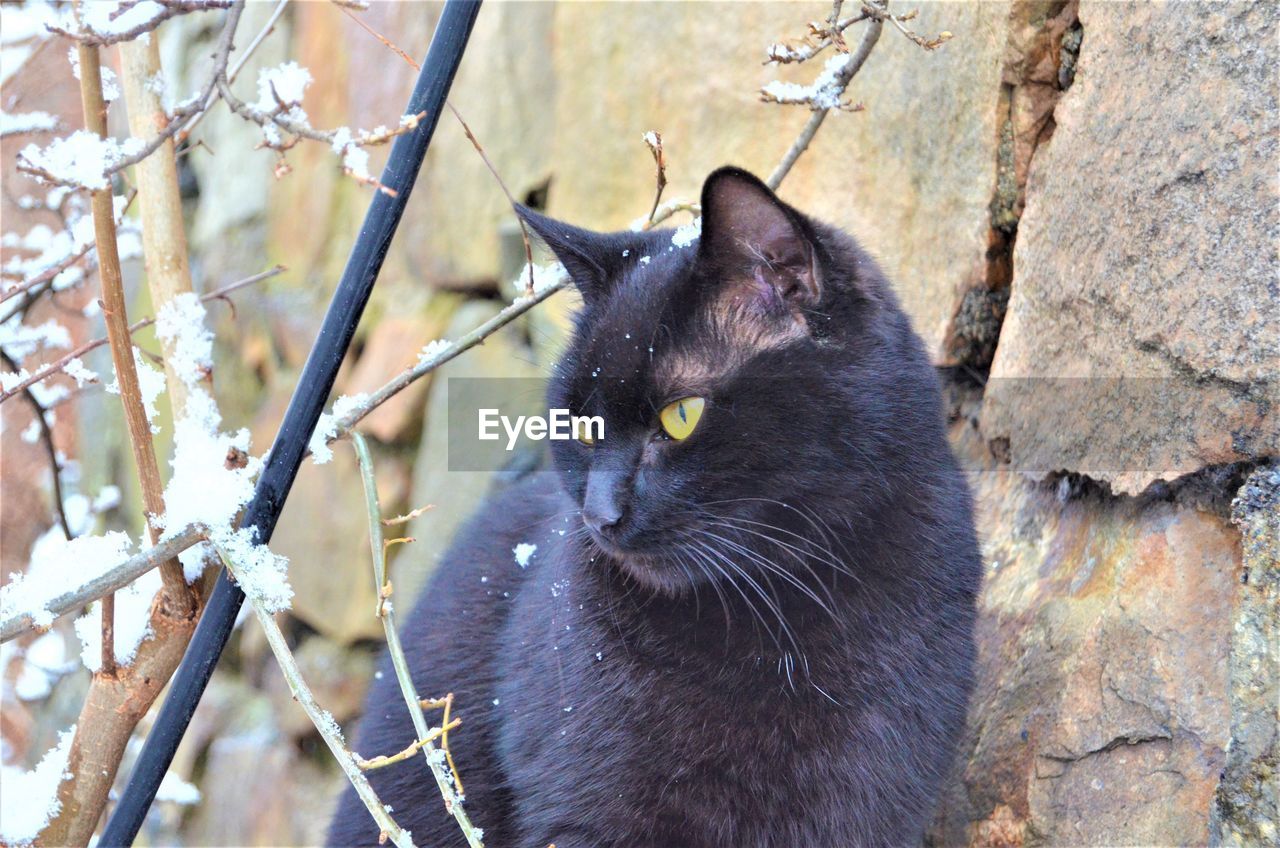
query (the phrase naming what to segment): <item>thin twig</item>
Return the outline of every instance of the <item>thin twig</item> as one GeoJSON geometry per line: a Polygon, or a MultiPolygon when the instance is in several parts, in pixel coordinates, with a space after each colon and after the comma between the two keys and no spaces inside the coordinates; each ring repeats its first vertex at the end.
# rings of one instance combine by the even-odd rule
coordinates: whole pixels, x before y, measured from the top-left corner
{"type": "MultiPolygon", "coordinates": [[[[280,158],[275,171],[277,179],[290,172],[291,168],[284,159],[284,153],[303,139],[320,142],[332,147],[338,138],[337,130],[318,130],[310,126],[305,119],[297,120],[288,116],[301,103],[285,103],[272,85],[276,106],[268,111],[251,106],[233,95],[225,66],[215,73],[214,82],[222,98],[233,113],[263,128],[274,127],[294,136],[289,140],[272,141],[265,135],[259,146],[275,150],[280,158]]],[[[425,115],[420,114],[412,116],[403,116],[397,129],[364,133],[348,140],[347,146],[361,147],[385,143],[394,137],[416,130],[418,123],[425,115]]],[[[361,175],[344,166],[343,171],[358,181],[394,197],[397,192],[370,175],[361,175]]]]}
{"type": "Polygon", "coordinates": [[[913,11],[904,15],[893,15],[887,9],[887,0],[882,0],[880,4],[867,0],[863,6],[864,13],[878,21],[888,21],[906,37],[926,51],[932,51],[943,45],[953,37],[949,31],[942,31],[937,37],[930,39],[920,35],[907,28],[903,22],[914,18],[916,13],[913,11]]]}
{"type": "Polygon", "coordinates": [[[803,39],[803,47],[792,47],[784,43],[774,43],[768,48],[766,60],[761,64],[783,64],[804,62],[821,53],[826,47],[842,43],[844,38],[837,39],[847,28],[870,17],[869,13],[863,12],[837,22],[833,30],[829,25],[823,26],[815,22],[810,24],[811,35],[818,38],[818,42],[810,42],[808,36],[803,39]]]}
{"type": "MultiPolygon", "coordinates": [[[[86,257],[95,245],[92,240],[75,252],[52,266],[43,270],[33,277],[5,290],[0,296],[0,304],[12,297],[25,292],[32,292],[36,298],[44,291],[32,291],[42,286],[50,286],[59,274],[73,266],[80,260],[86,257]]],[[[117,222],[117,227],[124,219],[137,195],[136,189],[130,189],[117,222]]],[[[0,318],[0,324],[6,323],[10,318],[29,307],[31,303],[25,303],[0,318]]],[[[86,269],[86,276],[93,270],[92,266],[86,269]]]]}
{"type": "MultiPolygon", "coordinates": [[[[471,823],[462,803],[460,785],[454,782],[454,776],[440,761],[449,757],[432,756],[441,752],[431,742],[430,731],[396,630],[393,604],[384,603],[383,592],[386,583],[386,563],[381,516],[371,455],[366,440],[358,433],[352,433],[352,439],[361,471],[368,519],[375,588],[379,595],[377,614],[382,623],[388,647],[388,653],[419,740],[427,740],[422,749],[448,811],[452,814],[471,848],[483,848],[481,834],[471,823]]],[[[445,713],[443,727],[449,726],[449,716],[445,713]]]]}
{"type": "MultiPolygon", "coordinates": [[[[0,392],[0,403],[4,402],[20,391],[55,375],[61,372],[71,360],[81,357],[109,342],[106,337],[92,340],[74,349],[57,360],[43,367],[8,391],[0,392]]],[[[277,265],[271,269],[230,284],[200,297],[201,302],[209,302],[215,300],[223,300],[230,304],[229,295],[237,290],[273,277],[287,270],[287,266],[277,265]]],[[[154,316],[139,320],[127,329],[131,335],[139,330],[156,323],[154,316]]]]}
{"type": "Polygon", "coordinates": [[[420,71],[421,67],[408,53],[396,45],[387,38],[379,33],[354,13],[343,3],[333,0],[335,5],[358,25],[398,56],[416,71],[420,71]]]}
{"type": "Polygon", "coordinates": [[[459,796],[465,796],[465,790],[461,777],[453,758],[448,740],[448,731],[459,723],[459,720],[450,721],[450,714],[455,696],[450,692],[444,698],[441,732],[441,746],[444,752],[459,796]]]}
{"type": "Polygon", "coordinates": [[[427,737],[418,740],[398,753],[389,756],[383,755],[377,756],[371,759],[365,759],[357,754],[356,759],[358,767],[365,771],[376,770],[409,759],[421,749],[429,745],[437,739],[443,737],[447,734],[447,730],[455,728],[461,724],[461,720],[456,718],[450,722],[446,717],[444,726],[431,729],[427,737]]]}
{"type": "Polygon", "coordinates": [[[237,0],[228,6],[226,18],[213,55],[214,71],[198,97],[186,104],[176,107],[166,126],[137,152],[123,158],[106,171],[108,175],[116,173],[147,158],[169,139],[177,136],[179,141],[196,124],[217,98],[217,80],[225,73],[230,54],[234,47],[234,39],[239,20],[244,8],[244,0],[237,0]]]}
{"type": "Polygon", "coordinates": [[[695,217],[701,214],[701,208],[699,203],[679,200],[672,200],[663,204],[653,213],[649,219],[640,219],[632,225],[632,229],[648,230],[679,212],[687,212],[695,217]]]}
{"type": "Polygon", "coordinates": [[[429,510],[433,508],[433,505],[426,505],[413,510],[408,513],[389,519],[382,519],[382,524],[387,527],[405,524],[429,510]]]}
{"type": "MultiPolygon", "coordinates": [[[[214,101],[220,99],[221,95],[216,89],[216,78],[219,68],[226,67],[233,44],[235,31],[241,11],[233,7],[229,10],[227,19],[214,56],[214,73],[209,83],[214,89],[211,93],[206,89],[206,106],[185,122],[177,133],[177,141],[185,140],[208,113],[214,101]]],[[[228,73],[228,81],[233,82],[257,49],[274,30],[275,26],[288,4],[289,0],[279,0],[272,14],[249,45],[239,56],[228,73]]]]}
{"type": "Polygon", "coordinates": [[[460,338],[433,356],[405,369],[370,395],[366,403],[337,420],[334,435],[328,439],[329,444],[350,433],[356,424],[384,403],[417,380],[471,348],[482,343],[489,336],[551,296],[569,285],[569,278],[565,275],[558,280],[537,291],[531,296],[522,296],[496,315],[460,338]]]}
{"type": "MultiPolygon", "coordinates": [[[[61,465],[53,438],[53,433],[46,416],[47,410],[31,390],[29,386],[24,385],[14,389],[15,392],[21,391],[33,410],[39,424],[41,440],[45,448],[50,463],[55,511],[66,539],[71,540],[74,535],[65,511],[61,477],[61,465]]],[[[0,356],[8,367],[16,371],[20,370],[17,362],[0,348],[0,356]]]]}
{"type": "MultiPolygon", "coordinates": [[[[274,30],[275,25],[283,14],[290,0],[279,0],[271,15],[248,46],[238,58],[229,71],[228,78],[230,82],[234,82],[238,75],[256,50],[261,44],[274,30]]],[[[190,126],[183,129],[189,132],[190,126]]]]}
{"type": "MultiPolygon", "coordinates": [[[[248,599],[255,615],[265,633],[270,647],[295,699],[307,714],[380,829],[387,834],[398,847],[409,848],[414,844],[408,832],[399,827],[375,792],[358,765],[355,755],[347,748],[336,723],[330,714],[320,708],[295,661],[283,634],[271,613],[267,611],[261,600],[250,595],[248,599]]],[[[235,576],[239,577],[239,565],[218,545],[218,552],[228,570],[235,576]]]]}
{"type": "MultiPolygon", "coordinates": [[[[450,102],[446,101],[446,104],[461,125],[466,136],[478,153],[486,166],[497,182],[515,212],[516,201],[503,180],[489,159],[476,137],[458,111],[450,102]]],[[[525,296],[532,296],[534,289],[533,254],[529,235],[524,219],[517,214],[516,219],[522,233],[523,245],[525,249],[529,277],[525,291],[525,296]]]]}
{"type": "Polygon", "coordinates": [[[651,226],[659,206],[663,192],[667,184],[665,156],[661,134],[655,130],[643,134],[643,140],[649,148],[654,158],[656,169],[656,190],[653,204],[648,217],[648,222],[651,226]]]}

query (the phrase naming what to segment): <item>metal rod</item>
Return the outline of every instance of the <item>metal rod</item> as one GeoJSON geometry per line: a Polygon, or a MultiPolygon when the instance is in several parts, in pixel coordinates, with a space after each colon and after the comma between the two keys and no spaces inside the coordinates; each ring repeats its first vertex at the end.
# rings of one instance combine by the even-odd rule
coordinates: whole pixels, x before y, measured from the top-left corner
{"type": "MultiPolygon", "coordinates": [[[[376,191],[271,450],[242,524],[254,527],[261,543],[269,540],[372,289],[415,182],[481,5],[480,0],[447,0],[405,114],[427,113],[415,131],[397,137],[380,181],[396,194],[376,191]]],[[[245,596],[222,571],[154,725],[142,749],[123,794],[99,842],[105,848],[131,845],[144,819],[228,639],[245,596]]]]}

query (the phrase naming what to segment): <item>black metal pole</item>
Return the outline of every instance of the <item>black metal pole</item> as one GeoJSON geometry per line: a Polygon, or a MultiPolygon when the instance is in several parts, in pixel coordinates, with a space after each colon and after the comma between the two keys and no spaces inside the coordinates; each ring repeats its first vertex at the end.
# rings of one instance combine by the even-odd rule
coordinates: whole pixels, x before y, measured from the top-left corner
{"type": "MultiPolygon", "coordinates": [[[[349,344],[353,336],[411,192],[481,5],[479,0],[447,0],[405,114],[427,114],[416,130],[397,138],[380,180],[397,194],[376,191],[300,378],[242,523],[256,528],[258,539],[265,543],[271,536],[349,344]]],[[[98,844],[110,848],[132,844],[229,637],[245,595],[221,573],[158,716],[135,765],[128,784],[98,844]]]]}

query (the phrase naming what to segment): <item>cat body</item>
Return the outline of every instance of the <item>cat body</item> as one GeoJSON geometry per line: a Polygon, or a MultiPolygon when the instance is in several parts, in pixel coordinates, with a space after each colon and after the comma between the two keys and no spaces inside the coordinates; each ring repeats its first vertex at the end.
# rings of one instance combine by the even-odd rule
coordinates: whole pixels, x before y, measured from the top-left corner
{"type": "MultiPolygon", "coordinates": [[[[696,241],[670,231],[600,235],[523,213],[568,269],[585,300],[573,342],[550,383],[550,405],[605,417],[605,437],[597,443],[552,442],[556,472],[540,472],[495,494],[459,534],[404,628],[403,639],[416,685],[424,697],[452,691],[463,725],[449,735],[471,815],[492,846],[882,846],[918,844],[963,725],[974,660],[972,631],[980,568],[967,489],[946,444],[938,390],[927,358],[880,272],[850,238],[800,215],[744,171],[721,169],[704,185],[702,233],[696,241]],[[691,432],[669,429],[667,415],[682,397],[696,414],[691,432]],[[522,568],[512,551],[520,545],[537,545],[522,568]]],[[[464,845],[421,759],[369,773],[376,790],[419,845],[464,845]]],[[[401,750],[415,735],[389,665],[384,659],[355,747],[365,757],[401,750]]],[[[377,828],[349,790],[335,815],[328,842],[337,845],[375,844],[377,828]]]]}

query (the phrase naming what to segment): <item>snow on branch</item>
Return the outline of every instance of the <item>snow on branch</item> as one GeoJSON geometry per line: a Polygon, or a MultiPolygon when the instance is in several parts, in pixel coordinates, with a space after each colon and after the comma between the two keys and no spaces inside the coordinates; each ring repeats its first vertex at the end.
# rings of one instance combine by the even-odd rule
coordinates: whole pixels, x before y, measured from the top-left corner
{"type": "Polygon", "coordinates": [[[341,730],[331,714],[320,707],[305,680],[272,613],[271,602],[256,591],[258,565],[239,558],[240,551],[228,550],[218,546],[218,552],[228,570],[246,591],[246,596],[293,695],[315,727],[384,835],[400,848],[411,848],[414,844],[410,833],[402,829],[391,816],[391,808],[381,801],[366,778],[355,755],[347,747],[341,730]]]}
{"type": "MultiPolygon", "coordinates": [[[[842,19],[838,18],[839,8],[825,21],[811,21],[808,25],[809,31],[803,38],[793,42],[776,42],[767,46],[765,64],[788,64],[808,61],[829,47],[834,45],[839,51],[847,53],[848,49],[843,38],[844,31],[854,24],[870,19],[891,23],[908,38],[925,50],[934,50],[952,38],[952,33],[945,31],[932,39],[920,36],[905,27],[905,23],[918,17],[916,9],[896,16],[888,12],[888,0],[867,0],[858,14],[842,19]]],[[[844,5],[841,0],[836,7],[844,5]]]]}
{"type": "Polygon", "coordinates": [[[46,112],[38,111],[23,113],[11,113],[0,110],[0,138],[16,135],[53,132],[60,128],[60,123],[57,117],[46,112]]]}
{"type": "MultiPolygon", "coordinates": [[[[50,568],[48,563],[30,567],[25,576],[15,575],[8,584],[0,588],[0,642],[8,641],[28,631],[49,626],[55,618],[78,610],[93,601],[128,584],[204,539],[205,531],[202,526],[194,525],[182,529],[155,546],[120,561],[104,560],[100,556],[74,560],[70,569],[50,568]]],[[[95,537],[80,537],[78,553],[85,553],[86,541],[95,537]]],[[[130,542],[114,551],[104,547],[113,554],[132,547],[130,542]]],[[[57,562],[65,565],[68,558],[60,556],[57,562]]]]}
{"type": "Polygon", "coordinates": [[[251,105],[233,95],[224,68],[215,81],[222,98],[234,113],[260,127],[264,136],[259,146],[274,150],[279,157],[275,176],[282,177],[292,170],[285,160],[285,153],[304,139],[326,144],[340,157],[344,171],[358,181],[391,195],[395,194],[394,190],[381,184],[368,170],[368,154],[363,148],[387,143],[398,135],[416,130],[425,113],[401,116],[397,127],[392,130],[382,125],[370,131],[354,131],[347,127],[339,127],[333,130],[322,130],[312,127],[302,104],[303,97],[313,78],[307,69],[292,61],[259,71],[257,101],[251,105]]]}
{"type": "Polygon", "coordinates": [[[89,46],[105,46],[148,36],[165,20],[188,13],[229,8],[234,0],[111,0],[95,0],[88,3],[77,3],[59,22],[47,24],[48,31],[72,38],[89,46]]]}

